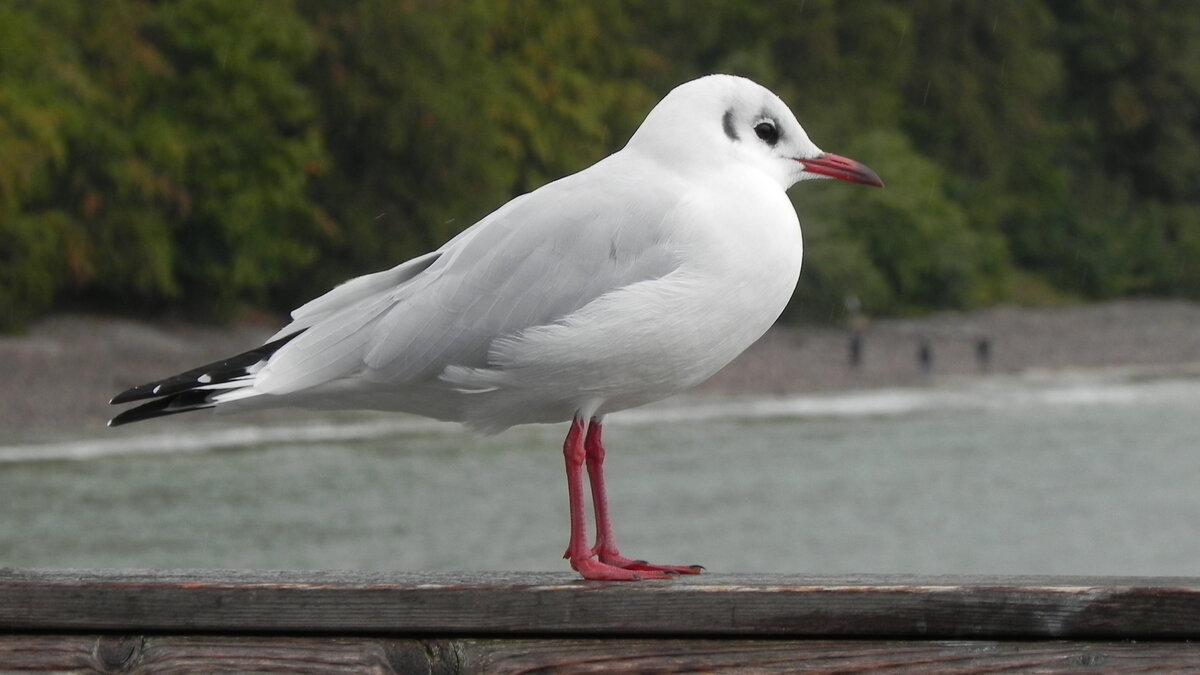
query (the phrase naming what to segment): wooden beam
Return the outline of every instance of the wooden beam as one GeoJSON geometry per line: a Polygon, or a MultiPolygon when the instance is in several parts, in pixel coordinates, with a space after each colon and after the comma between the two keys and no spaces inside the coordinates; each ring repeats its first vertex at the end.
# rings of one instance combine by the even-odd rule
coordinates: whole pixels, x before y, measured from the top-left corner
{"type": "Polygon", "coordinates": [[[658,582],[616,583],[585,582],[568,573],[478,573],[474,574],[227,571],[65,571],[0,569],[0,631],[25,632],[167,633],[437,636],[522,635],[554,636],[841,637],[1016,639],[1200,639],[1200,578],[1168,578],[739,575],[707,574],[658,582]]]}
{"type": "Polygon", "coordinates": [[[181,636],[171,635],[112,637],[92,635],[0,636],[0,668],[5,672],[60,672],[141,673],[172,672],[403,673],[500,675],[539,672],[631,673],[636,672],[898,672],[982,673],[1009,672],[1194,672],[1200,668],[1200,645],[1183,642],[956,641],[747,639],[591,639],[569,638],[554,640],[476,638],[440,639],[342,638],[236,636],[181,636]]]}

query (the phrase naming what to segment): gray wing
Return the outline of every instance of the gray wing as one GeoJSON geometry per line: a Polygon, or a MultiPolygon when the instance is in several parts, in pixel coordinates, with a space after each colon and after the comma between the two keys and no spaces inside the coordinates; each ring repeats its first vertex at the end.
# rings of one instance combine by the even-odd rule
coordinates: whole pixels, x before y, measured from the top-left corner
{"type": "Polygon", "coordinates": [[[270,338],[268,342],[282,338],[315,325],[349,306],[388,290],[402,285],[430,267],[441,255],[441,251],[435,251],[410,260],[390,269],[358,277],[343,283],[327,293],[298,308],[291,313],[292,321],[270,338]]]}
{"type": "Polygon", "coordinates": [[[254,389],[267,394],[295,392],[345,377],[397,384],[433,381],[448,365],[484,367],[491,342],[534,326],[556,323],[602,295],[638,282],[663,277],[679,266],[663,223],[679,199],[666,182],[656,181],[654,188],[622,171],[607,170],[604,162],[510,202],[436,251],[380,274],[356,279],[298,310],[294,323],[309,329],[277,353],[256,377],[254,389]]]}

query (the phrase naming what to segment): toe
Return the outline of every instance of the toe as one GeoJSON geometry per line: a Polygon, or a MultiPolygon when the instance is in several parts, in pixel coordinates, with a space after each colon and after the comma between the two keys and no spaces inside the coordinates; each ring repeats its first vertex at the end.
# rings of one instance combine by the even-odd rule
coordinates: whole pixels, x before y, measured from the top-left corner
{"type": "Polygon", "coordinates": [[[646,573],[653,572],[659,572],[671,575],[696,574],[703,572],[705,568],[699,565],[663,565],[653,564],[643,560],[632,560],[619,555],[603,555],[599,556],[601,562],[612,566],[627,570],[646,573]]]}

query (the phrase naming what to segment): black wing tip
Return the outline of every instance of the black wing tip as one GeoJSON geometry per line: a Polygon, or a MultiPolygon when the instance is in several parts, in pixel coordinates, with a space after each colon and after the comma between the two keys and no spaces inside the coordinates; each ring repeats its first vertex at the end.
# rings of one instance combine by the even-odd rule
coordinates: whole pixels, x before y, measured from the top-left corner
{"type": "Polygon", "coordinates": [[[214,403],[209,398],[213,392],[207,391],[185,391],[154,400],[122,412],[109,420],[107,427],[114,427],[135,422],[202,409],[216,407],[214,403]]]}
{"type": "Polygon", "coordinates": [[[164,379],[136,386],[122,392],[110,399],[109,404],[114,405],[168,396],[190,390],[204,383],[197,379],[199,372],[210,368],[214,363],[199,369],[190,371],[164,379]]]}
{"type": "Polygon", "coordinates": [[[110,405],[117,405],[154,397],[153,388],[159,383],[150,383],[152,384],[141,385],[128,389],[112,397],[109,402],[110,405]]]}
{"type": "Polygon", "coordinates": [[[305,330],[301,330],[224,360],[205,365],[165,379],[136,386],[119,393],[110,399],[109,404],[114,405],[154,399],[117,415],[108,422],[109,428],[133,422],[215,406],[207,397],[217,392],[196,388],[211,384],[223,383],[247,374],[247,369],[259,362],[267,359],[282,347],[305,330]]]}

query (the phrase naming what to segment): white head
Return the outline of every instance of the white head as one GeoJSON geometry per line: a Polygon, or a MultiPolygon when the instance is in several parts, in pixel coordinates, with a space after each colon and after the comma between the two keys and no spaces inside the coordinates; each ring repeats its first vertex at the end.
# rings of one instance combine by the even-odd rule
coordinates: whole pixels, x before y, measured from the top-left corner
{"type": "Polygon", "coordinates": [[[883,186],[875,172],[852,160],[824,152],[813,143],[788,107],[772,92],[748,79],[726,75],[710,75],[680,85],[670,92],[650,113],[631,139],[627,147],[651,154],[674,166],[700,166],[714,162],[735,161],[751,165],[776,180],[785,190],[801,180],[829,177],[868,185],[883,186]]]}

